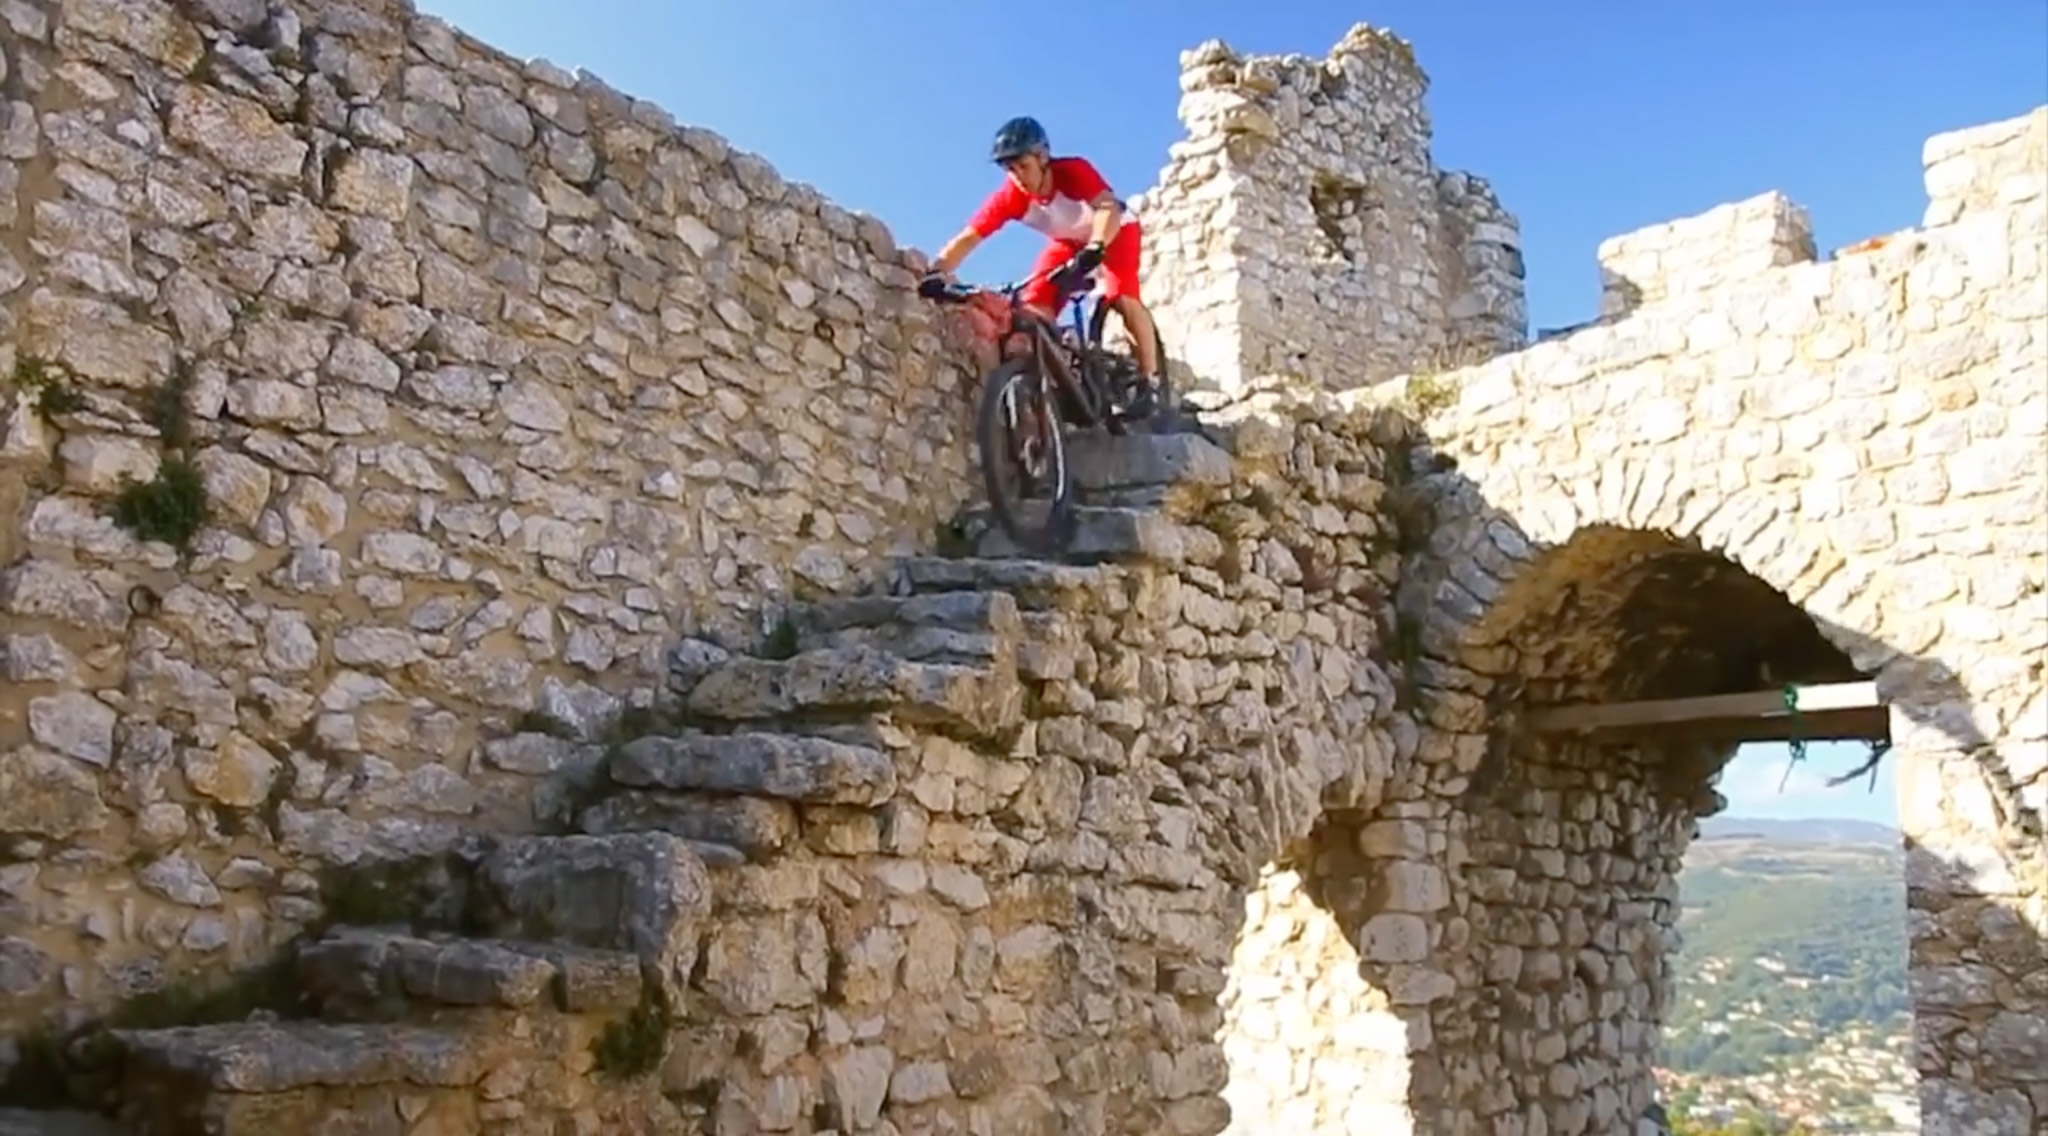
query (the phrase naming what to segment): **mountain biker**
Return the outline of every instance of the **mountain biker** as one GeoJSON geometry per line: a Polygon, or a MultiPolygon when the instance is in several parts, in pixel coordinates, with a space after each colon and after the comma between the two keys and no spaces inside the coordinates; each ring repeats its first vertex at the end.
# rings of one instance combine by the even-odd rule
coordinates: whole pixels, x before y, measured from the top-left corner
{"type": "Polygon", "coordinates": [[[1052,157],[1046,132],[1034,118],[1018,116],[998,129],[990,152],[1008,176],[972,216],[965,228],[940,249],[919,290],[927,299],[940,295],[953,271],[978,245],[1010,222],[1019,221],[1052,239],[1033,264],[1031,282],[1019,298],[1025,307],[1050,323],[1060,296],[1098,273],[1104,285],[1101,300],[1117,311],[1133,341],[1143,385],[1124,412],[1129,419],[1146,418],[1155,412],[1159,361],[1154,320],[1140,298],[1139,273],[1142,245],[1140,224],[1091,163],[1079,157],[1052,157]]]}

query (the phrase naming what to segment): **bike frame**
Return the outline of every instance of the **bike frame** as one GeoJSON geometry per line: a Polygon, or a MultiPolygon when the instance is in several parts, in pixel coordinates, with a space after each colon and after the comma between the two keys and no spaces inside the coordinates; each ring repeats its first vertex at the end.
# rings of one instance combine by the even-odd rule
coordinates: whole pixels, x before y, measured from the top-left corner
{"type": "Polygon", "coordinates": [[[1076,290],[1060,301],[1072,312],[1076,350],[1069,351],[1060,340],[1058,315],[1048,320],[1027,309],[1020,299],[1023,290],[1038,279],[1038,275],[987,292],[1004,296],[1009,306],[1010,325],[1004,336],[1003,358],[1014,358],[1007,345],[1010,336],[1025,335],[1040,373],[1051,377],[1082,410],[1087,429],[1106,423],[1114,401],[1103,379],[1096,354],[1100,346],[1091,338],[1083,304],[1093,289],[1076,290]]]}
{"type": "Polygon", "coordinates": [[[951,284],[919,292],[934,303],[964,304],[981,295],[1002,296],[1007,306],[1007,326],[1001,333],[997,351],[1003,362],[983,377],[976,415],[976,437],[982,452],[981,471],[996,520],[1020,547],[1043,553],[1059,551],[1073,535],[1073,480],[1064,455],[1070,431],[1104,427],[1117,436],[1125,432],[1117,385],[1121,374],[1100,346],[1101,312],[1088,319],[1085,298],[1100,291],[1092,286],[1061,290],[1050,317],[1024,307],[1022,292],[1047,273],[1040,273],[997,289],[951,284]],[[1053,493],[1045,523],[1025,523],[1017,512],[1017,499],[1000,484],[993,464],[998,447],[1016,450],[1020,413],[1010,400],[1018,380],[1027,378],[1032,387],[1028,396],[1043,409],[1034,417],[1034,430],[1046,433],[1055,465],[1053,493]],[[1073,311],[1071,337],[1057,314],[1063,306],[1073,311]]]}

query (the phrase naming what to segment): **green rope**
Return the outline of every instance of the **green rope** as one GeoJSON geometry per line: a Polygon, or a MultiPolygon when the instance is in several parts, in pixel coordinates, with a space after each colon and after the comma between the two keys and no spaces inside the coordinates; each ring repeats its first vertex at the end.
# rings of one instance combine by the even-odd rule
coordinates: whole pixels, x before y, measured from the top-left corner
{"type": "MultiPolygon", "coordinates": [[[[1796,766],[1806,759],[1806,740],[1803,736],[1797,690],[1793,684],[1787,682],[1782,689],[1782,703],[1790,718],[1792,736],[1787,742],[1790,757],[1779,786],[1781,793],[1796,766]]],[[[1889,741],[1872,741],[1870,745],[1869,757],[1864,764],[1846,774],[1830,778],[1826,782],[1829,787],[1837,787],[1867,773],[1869,778],[1867,791],[1875,792],[1879,765],[1892,746],[1889,741]]]]}
{"type": "Polygon", "coordinates": [[[1798,703],[1797,688],[1791,683],[1785,683],[1782,689],[1782,703],[1790,718],[1792,736],[1788,742],[1790,758],[1780,782],[1779,791],[1782,793],[1795,767],[1806,759],[1806,743],[1802,735],[1801,718],[1798,703]]]}

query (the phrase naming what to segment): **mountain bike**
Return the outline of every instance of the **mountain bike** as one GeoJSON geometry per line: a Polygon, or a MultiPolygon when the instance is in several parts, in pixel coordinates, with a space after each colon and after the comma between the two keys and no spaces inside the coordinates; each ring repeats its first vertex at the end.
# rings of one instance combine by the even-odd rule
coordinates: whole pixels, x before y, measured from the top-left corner
{"type": "MultiPolygon", "coordinates": [[[[1035,275],[1013,283],[991,288],[955,284],[932,300],[944,304],[966,303],[980,295],[1000,296],[1008,306],[1009,326],[1002,336],[1003,360],[984,377],[976,418],[976,433],[985,488],[997,522],[1019,548],[1042,555],[1063,551],[1073,539],[1076,517],[1066,443],[1069,433],[1100,428],[1120,437],[1131,425],[1122,412],[1144,379],[1135,362],[1100,346],[1110,305],[1098,302],[1092,318],[1084,318],[1085,302],[1092,290],[1088,284],[1062,289],[1059,303],[1068,305],[1073,325],[1042,318],[1023,305],[1021,295],[1039,276],[1035,275]],[[1046,495],[1042,517],[1035,524],[1025,515],[1033,482],[1042,482],[1046,495]],[[1005,488],[998,467],[1012,463],[1025,482],[1014,495],[1005,488]]],[[[1171,425],[1178,406],[1165,375],[1163,343],[1155,331],[1155,348],[1162,365],[1154,420],[1161,428],[1171,425]]]]}

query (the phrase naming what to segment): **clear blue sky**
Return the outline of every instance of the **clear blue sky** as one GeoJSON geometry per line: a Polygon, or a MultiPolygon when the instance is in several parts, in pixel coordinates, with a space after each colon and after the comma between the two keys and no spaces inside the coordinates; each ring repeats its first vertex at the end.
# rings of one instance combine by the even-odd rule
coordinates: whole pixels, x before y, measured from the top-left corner
{"type": "MultiPolygon", "coordinates": [[[[2048,4],[2035,0],[1726,0],[1704,3],[1603,0],[1383,0],[1374,4],[1302,0],[1115,0],[1020,7],[975,0],[424,0],[423,7],[512,54],[585,69],[769,159],[783,174],[886,221],[904,243],[931,250],[953,233],[994,182],[984,154],[994,125],[1017,113],[1045,121],[1059,150],[1089,156],[1126,195],[1151,186],[1181,130],[1176,115],[1179,52],[1212,37],[1246,52],[1322,54],[1361,19],[1408,37],[1428,74],[1438,165],[1486,176],[1522,223],[1532,327],[1570,325],[1594,315],[1599,291],[1594,249],[1603,238],[1776,188],[1809,208],[1823,249],[1917,224],[1925,203],[1918,155],[1926,135],[2021,114],[2048,100],[2048,4]]],[[[1893,816],[1891,791],[1775,789],[1780,752],[1757,746],[1729,771],[1741,813],[1893,816]]],[[[968,265],[968,274],[998,278],[1021,272],[1034,245],[1030,236],[1006,233],[968,265]]],[[[1853,756],[1819,750],[1830,766],[1853,756]]]]}

